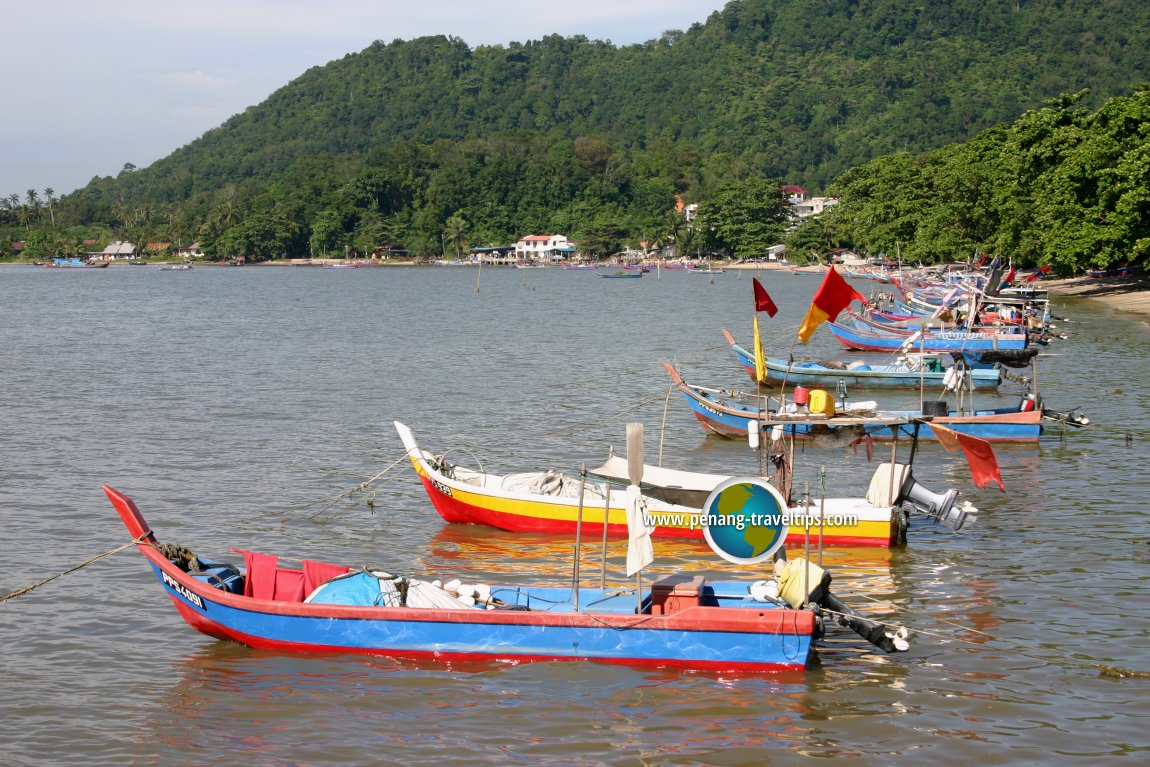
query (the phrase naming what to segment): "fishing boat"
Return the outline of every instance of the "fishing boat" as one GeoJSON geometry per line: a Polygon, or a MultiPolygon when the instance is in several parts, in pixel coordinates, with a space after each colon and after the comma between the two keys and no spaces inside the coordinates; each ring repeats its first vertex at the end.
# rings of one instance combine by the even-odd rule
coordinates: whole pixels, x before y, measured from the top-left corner
{"type": "Polygon", "coordinates": [[[641,278],[646,272],[639,270],[624,271],[623,269],[609,273],[605,272],[599,272],[598,276],[604,278],[641,278]]]}
{"type": "MultiPolygon", "coordinates": [[[[943,387],[951,366],[944,366],[942,359],[936,355],[927,356],[907,353],[893,363],[881,364],[858,360],[848,362],[834,361],[817,362],[804,360],[789,363],[785,360],[769,357],[764,357],[766,378],[769,382],[836,389],[840,383],[853,388],[893,388],[916,389],[923,387],[943,387]]],[[[969,376],[969,385],[975,389],[994,390],[1002,383],[1002,371],[994,366],[971,367],[963,361],[960,373],[969,376]]],[[[740,346],[728,329],[723,329],[724,335],[739,361],[753,381],[757,381],[754,354],[740,346]]]]}
{"type": "Polygon", "coordinates": [[[1084,274],[1088,277],[1098,279],[1119,276],[1128,276],[1134,273],[1135,269],[1128,266],[1109,269],[1087,269],[1084,274]]]}
{"type": "MultiPolygon", "coordinates": [[[[836,411],[843,414],[816,421],[797,418],[788,431],[796,437],[829,447],[846,446],[865,438],[885,441],[909,435],[909,431],[916,431],[918,439],[930,441],[937,440],[930,424],[938,423],[954,431],[991,442],[1037,443],[1042,435],[1044,414],[1040,403],[1030,395],[1025,395],[1019,407],[976,411],[966,414],[951,410],[943,403],[927,401],[930,412],[907,410],[879,410],[873,401],[836,405],[836,411]],[[892,427],[888,419],[902,416],[908,425],[892,427]]],[[[672,381],[706,432],[726,437],[747,439],[749,430],[763,430],[763,420],[774,415],[785,417],[787,413],[778,413],[777,401],[756,395],[747,395],[753,404],[738,402],[734,393],[686,383],[674,367],[665,363],[665,367],[672,381]]]]}
{"type": "Polygon", "coordinates": [[[193,266],[189,263],[181,263],[177,264],[166,264],[159,267],[161,271],[186,271],[193,270],[193,266]]]}
{"type": "Polygon", "coordinates": [[[51,262],[42,264],[45,268],[105,268],[109,266],[109,262],[105,261],[92,261],[86,260],[76,257],[60,257],[53,258],[51,262]]]}
{"type": "MultiPolygon", "coordinates": [[[[628,536],[627,497],[624,488],[552,471],[500,475],[456,465],[420,447],[409,427],[397,421],[394,426],[435,510],[449,523],[485,525],[506,531],[574,535],[580,525],[611,537],[628,536]]],[[[880,467],[865,498],[824,498],[817,504],[789,503],[789,524],[785,542],[789,546],[802,546],[813,525],[826,546],[891,547],[905,542],[909,519],[904,505],[911,496],[914,484],[909,474],[901,475],[892,492],[888,474],[880,467]]],[[[730,477],[643,465],[640,488],[649,518],[656,522],[651,537],[698,540],[704,537],[699,521],[702,506],[709,493],[730,477]]],[[[623,480],[626,476],[620,457],[609,455],[608,460],[588,473],[605,480],[623,480]]],[[[950,513],[956,494],[950,493],[947,504],[937,503],[933,516],[943,517],[950,513]]]]}
{"type": "MultiPolygon", "coordinates": [[[[566,660],[732,672],[803,671],[813,656],[813,642],[824,630],[819,608],[806,608],[807,602],[832,608],[840,623],[848,615],[829,591],[829,574],[799,558],[781,568],[793,589],[801,568],[814,575],[802,576],[798,610],[763,589],[765,581],[709,581],[702,576],[679,573],[660,577],[641,590],[543,586],[446,583],[397,576],[377,570],[305,560],[300,567],[282,567],[278,556],[243,550],[244,567],[204,560],[182,546],[161,543],[131,498],[105,485],[104,491],[183,620],[205,635],[265,650],[307,653],[347,653],[410,659],[522,662],[566,660]]],[[[851,627],[888,652],[907,648],[888,626],[854,618],[851,627]]]]}
{"type": "Polygon", "coordinates": [[[1025,349],[1028,344],[1027,334],[1018,332],[1003,333],[992,331],[957,329],[928,332],[916,331],[909,335],[866,331],[837,322],[828,320],[827,324],[842,347],[849,350],[895,352],[910,350],[933,353],[1025,349]]]}

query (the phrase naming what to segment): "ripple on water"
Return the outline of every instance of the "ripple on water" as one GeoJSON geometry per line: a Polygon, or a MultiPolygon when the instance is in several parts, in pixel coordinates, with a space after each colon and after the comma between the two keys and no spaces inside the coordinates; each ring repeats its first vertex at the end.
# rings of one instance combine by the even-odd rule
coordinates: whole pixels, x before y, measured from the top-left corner
{"type": "MultiPolygon", "coordinates": [[[[955,486],[982,510],[976,524],[956,535],[916,520],[905,550],[827,552],[836,591],[861,612],[911,628],[912,650],[897,656],[875,655],[854,635],[834,630],[805,676],[730,677],[574,663],[468,664],[395,663],[385,659],[273,655],[207,639],[183,625],[135,552],[116,555],[4,605],[5,695],[0,697],[0,762],[13,765],[128,764],[693,764],[756,765],[841,757],[862,762],[1076,764],[1125,760],[1147,751],[1147,680],[1101,678],[1094,663],[1150,671],[1150,618],[1143,606],[1150,568],[1144,497],[1150,399],[1145,386],[1150,339],[1146,329],[1087,303],[1061,301],[1055,313],[1073,315],[1073,342],[1051,346],[1040,367],[1042,393],[1052,408],[1082,407],[1093,425],[1034,445],[997,450],[1007,492],[972,487],[968,470],[933,445],[919,451],[915,475],[931,490],[955,486]]],[[[648,463],[730,474],[755,472],[758,458],[741,442],[707,437],[668,386],[660,362],[674,359],[690,381],[725,389],[749,388],[719,332],[725,326],[747,337],[750,279],[731,273],[710,282],[675,273],[614,287],[577,272],[539,270],[528,289],[515,270],[484,270],[482,293],[471,270],[202,269],[179,276],[148,269],[93,270],[104,274],[5,268],[0,290],[0,388],[5,450],[0,492],[2,587],[17,589],[126,541],[99,488],[105,481],[134,496],[160,536],[214,558],[233,559],[232,546],[478,579],[569,579],[573,541],[442,524],[407,464],[400,462],[375,483],[376,504],[332,501],[403,456],[391,422],[402,419],[432,451],[454,449],[500,473],[555,467],[571,473],[624,449],[624,422],[644,422],[648,463]]],[[[875,471],[864,451],[800,452],[796,480],[816,493],[857,493],[875,471]]],[[[781,310],[764,328],[767,348],[782,354],[809,303],[813,282],[765,272],[759,275],[781,310]]],[[[728,576],[702,544],[658,542],[656,567],[728,576]]],[[[597,581],[602,554],[590,535],[580,557],[584,577],[597,581]]],[[[626,551],[614,540],[607,550],[608,577],[618,577],[626,551]]],[[[796,354],[838,354],[823,333],[796,354]]],[[[1010,387],[979,402],[1011,404],[1019,391],[1010,387]]]]}

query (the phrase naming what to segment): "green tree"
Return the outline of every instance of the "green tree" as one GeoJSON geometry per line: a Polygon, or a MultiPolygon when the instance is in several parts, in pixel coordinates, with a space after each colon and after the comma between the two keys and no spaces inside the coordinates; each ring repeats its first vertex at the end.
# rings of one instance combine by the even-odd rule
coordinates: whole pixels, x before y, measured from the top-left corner
{"type": "Polygon", "coordinates": [[[832,215],[835,222],[851,237],[855,244],[871,253],[894,254],[904,244],[915,242],[922,212],[933,203],[919,160],[909,153],[901,152],[880,158],[848,171],[829,188],[828,193],[840,200],[832,215]]]}
{"type": "Polygon", "coordinates": [[[291,221],[271,214],[253,214],[225,232],[214,242],[215,254],[231,258],[242,257],[249,261],[262,261],[282,258],[289,255],[297,244],[300,234],[299,227],[291,221]]]}
{"type": "Polygon", "coordinates": [[[326,258],[331,251],[340,252],[345,244],[345,239],[340,216],[332,210],[325,210],[318,215],[312,225],[309,244],[311,253],[326,258]]]}
{"type": "Polygon", "coordinates": [[[464,238],[468,229],[468,222],[457,213],[446,220],[443,234],[446,239],[452,246],[456,259],[461,259],[465,242],[464,238]]]}
{"type": "Polygon", "coordinates": [[[769,247],[781,240],[789,220],[789,207],[781,191],[779,182],[765,179],[748,179],[728,184],[719,190],[699,208],[699,219],[704,230],[717,249],[740,259],[765,256],[769,247]]]}

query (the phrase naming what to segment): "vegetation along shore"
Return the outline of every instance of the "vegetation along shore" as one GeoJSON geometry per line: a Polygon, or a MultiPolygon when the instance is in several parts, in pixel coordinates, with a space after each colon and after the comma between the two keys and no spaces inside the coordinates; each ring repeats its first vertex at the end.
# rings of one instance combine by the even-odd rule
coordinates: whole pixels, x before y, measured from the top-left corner
{"type": "Polygon", "coordinates": [[[1054,277],[1150,265],[1150,211],[1143,200],[1150,164],[1144,149],[1150,136],[1150,10],[1135,3],[1107,15],[1086,1],[904,5],[738,0],[686,31],[672,30],[643,46],[620,47],[579,37],[473,47],[447,35],[373,45],[310,71],[200,138],[143,169],[126,162],[122,171],[62,196],[49,187],[0,196],[0,259],[79,255],[118,241],[162,245],[197,244],[211,256],[256,262],[341,254],[402,253],[418,258],[460,257],[546,233],[564,235],[586,259],[654,249],[665,255],[758,258],[784,243],[793,262],[824,258],[838,247],[923,264],[963,261],[984,252],[1022,268],[1050,265],[1054,277]],[[1105,41],[1105,48],[1066,45],[1068,39],[1105,41]],[[812,198],[832,203],[811,211],[812,198]]]}

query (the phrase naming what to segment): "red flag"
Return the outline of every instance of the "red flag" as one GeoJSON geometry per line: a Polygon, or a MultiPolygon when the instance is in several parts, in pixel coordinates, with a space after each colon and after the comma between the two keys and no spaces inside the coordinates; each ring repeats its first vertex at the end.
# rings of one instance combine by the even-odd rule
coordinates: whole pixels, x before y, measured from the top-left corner
{"type": "Polygon", "coordinates": [[[930,427],[945,449],[952,452],[959,449],[963,451],[969,464],[973,482],[980,488],[985,488],[995,482],[1004,493],[1005,489],[993,449],[989,442],[951,429],[940,424],[931,423],[930,427]]]}
{"type": "Polygon", "coordinates": [[[1033,273],[1026,278],[1025,282],[1033,282],[1050,273],[1051,269],[1052,268],[1048,265],[1041,266],[1033,273]]]}
{"type": "Polygon", "coordinates": [[[753,278],[753,288],[755,300],[755,312],[767,312],[769,317],[774,317],[778,310],[776,305],[756,278],[753,278]]]}
{"type": "Polygon", "coordinates": [[[832,266],[827,272],[822,283],[813,298],[811,306],[798,332],[798,337],[803,343],[807,342],[817,327],[825,321],[833,319],[854,300],[866,303],[866,297],[848,284],[832,266]]]}

